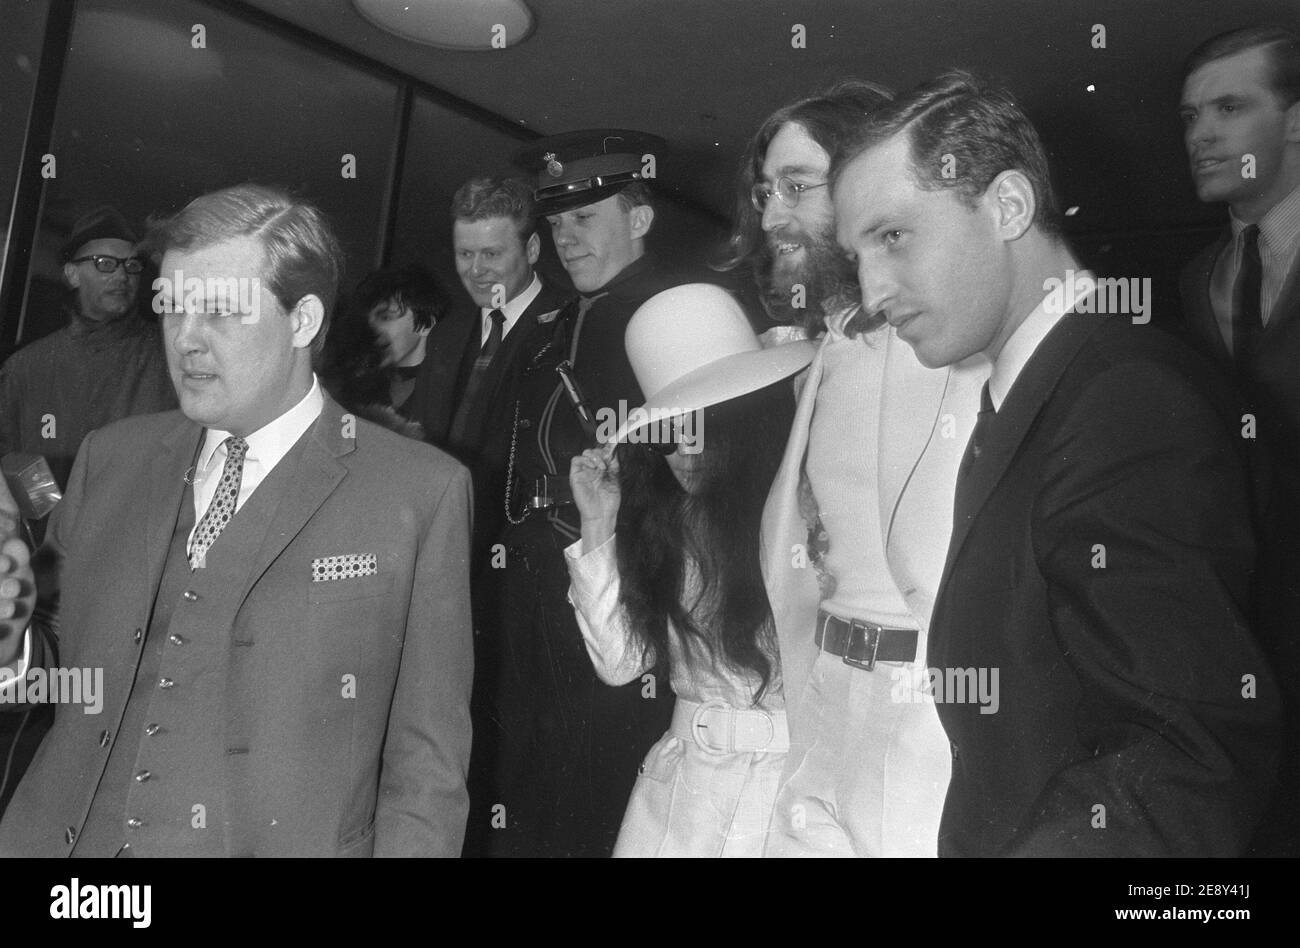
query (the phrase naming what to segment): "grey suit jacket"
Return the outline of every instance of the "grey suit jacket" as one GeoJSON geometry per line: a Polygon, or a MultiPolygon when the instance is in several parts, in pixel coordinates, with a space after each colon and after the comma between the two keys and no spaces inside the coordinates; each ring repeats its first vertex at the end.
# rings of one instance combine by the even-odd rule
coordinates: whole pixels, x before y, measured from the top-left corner
{"type": "MultiPolygon", "coordinates": [[[[292,485],[266,515],[256,556],[233,567],[237,580],[189,602],[186,617],[212,658],[195,672],[194,687],[215,681],[218,721],[186,722],[187,704],[179,702],[174,725],[245,735],[245,751],[213,761],[220,740],[194,742],[191,765],[224,775],[211,790],[226,802],[225,850],[232,856],[459,855],[468,807],[465,778],[471,740],[468,708],[473,665],[467,566],[471,494],[467,470],[440,451],[347,415],[328,397],[322,413],[300,442],[292,485]],[[313,583],[313,559],[354,553],[376,554],[377,572],[347,579],[313,583]]],[[[119,734],[180,504],[202,428],[176,411],[127,419],[88,435],[77,457],[66,496],[52,517],[47,545],[61,556],[60,666],[104,669],[103,711],[95,716],[64,704],[0,824],[0,855],[67,856],[86,818],[115,741],[141,738],[119,734]]],[[[176,853],[175,837],[151,849],[147,824],[133,849],[138,855],[176,853]]],[[[161,797],[159,810],[190,804],[161,797]]]]}

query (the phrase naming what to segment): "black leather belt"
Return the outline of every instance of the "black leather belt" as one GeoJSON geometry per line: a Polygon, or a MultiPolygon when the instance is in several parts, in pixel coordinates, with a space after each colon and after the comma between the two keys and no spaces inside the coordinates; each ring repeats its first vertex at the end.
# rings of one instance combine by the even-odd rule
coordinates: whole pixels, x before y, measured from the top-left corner
{"type": "Polygon", "coordinates": [[[846,620],[819,610],[815,640],[820,649],[842,658],[845,664],[870,671],[878,661],[891,662],[910,662],[915,660],[918,640],[918,631],[914,629],[887,628],[864,620],[846,620]]]}

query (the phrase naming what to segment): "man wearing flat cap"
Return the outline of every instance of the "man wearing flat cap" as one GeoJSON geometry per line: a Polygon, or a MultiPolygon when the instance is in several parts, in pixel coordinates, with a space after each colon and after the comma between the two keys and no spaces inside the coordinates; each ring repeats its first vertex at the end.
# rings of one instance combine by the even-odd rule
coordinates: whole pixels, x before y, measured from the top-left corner
{"type": "Polygon", "coordinates": [[[0,456],[15,451],[44,455],[60,485],[64,487],[79,445],[88,432],[125,416],[175,409],[177,403],[168,375],[156,325],[141,318],[136,302],[143,260],[135,254],[137,235],[121,214],[111,207],[102,207],[78,219],[61,252],[63,276],[70,291],[66,327],[23,348],[0,367],[0,456]]]}
{"type": "MultiPolygon", "coordinates": [[[[134,251],[138,238],[123,216],[112,207],[102,207],[79,218],[61,252],[64,278],[69,289],[66,327],[23,347],[0,366],[0,458],[12,452],[43,455],[60,487],[65,488],[78,447],[90,431],[127,416],[168,410],[177,407],[156,325],[141,318],[135,302],[143,263],[134,251]]],[[[13,760],[5,779],[0,777],[0,815],[48,726],[52,715],[48,706],[24,714],[0,715],[0,757],[13,760]]]]}
{"type": "Polygon", "coordinates": [[[488,855],[610,856],[640,759],[668,725],[673,700],[665,678],[651,674],[619,688],[598,681],[566,597],[569,581],[562,550],[580,536],[580,521],[567,489],[570,459],[596,444],[597,424],[644,402],[624,349],[624,328],[645,299],[677,283],[645,248],[655,215],[648,181],[665,142],[653,136],[621,129],[570,132],[531,143],[516,159],[534,175],[538,215],[546,220],[560,259],[579,294],[555,316],[530,326],[518,367],[518,399],[513,421],[506,497],[499,499],[509,518],[487,581],[497,585],[493,613],[483,617],[479,631],[499,653],[496,678],[485,683],[499,730],[495,742],[490,807],[473,809],[470,820],[490,821],[488,855]]]}

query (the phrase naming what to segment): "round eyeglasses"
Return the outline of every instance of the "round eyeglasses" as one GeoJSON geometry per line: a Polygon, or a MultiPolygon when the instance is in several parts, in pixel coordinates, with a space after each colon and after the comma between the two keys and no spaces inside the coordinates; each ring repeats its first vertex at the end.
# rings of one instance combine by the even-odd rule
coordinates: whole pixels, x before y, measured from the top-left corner
{"type": "Polygon", "coordinates": [[[110,274],[116,271],[118,266],[122,266],[127,274],[138,275],[144,270],[144,263],[139,257],[121,258],[109,255],[96,254],[75,258],[69,262],[76,263],[93,261],[96,270],[101,273],[110,274]]]}
{"type": "Polygon", "coordinates": [[[751,201],[756,210],[763,213],[770,198],[774,195],[785,206],[792,209],[796,207],[802,192],[826,186],[828,182],[823,182],[816,184],[805,184],[799,183],[787,176],[778,178],[774,188],[762,183],[755,184],[751,190],[751,201]]]}

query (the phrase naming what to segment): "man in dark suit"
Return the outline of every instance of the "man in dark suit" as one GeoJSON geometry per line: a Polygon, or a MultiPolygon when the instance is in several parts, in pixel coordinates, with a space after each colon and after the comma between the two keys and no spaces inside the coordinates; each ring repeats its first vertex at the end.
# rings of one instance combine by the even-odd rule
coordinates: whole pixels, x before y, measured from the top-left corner
{"type": "Polygon", "coordinates": [[[1273,504],[1260,523],[1261,552],[1256,601],[1256,620],[1261,640],[1275,664],[1287,700],[1288,722],[1279,796],[1270,818],[1266,820],[1255,851],[1261,854],[1300,855],[1300,635],[1300,483],[1300,252],[1300,37],[1277,28],[1249,27],[1216,36],[1200,45],[1186,60],[1180,109],[1192,177],[1200,200],[1228,204],[1229,226],[1185,268],[1181,284],[1186,330],[1207,354],[1234,373],[1247,399],[1246,411],[1257,421],[1259,443],[1272,453],[1274,482],[1273,504]]]}
{"type": "Polygon", "coordinates": [[[162,257],[158,291],[167,359],[182,410],[128,419],[90,434],[78,454],[66,496],[53,514],[45,551],[59,583],[58,634],[31,620],[35,580],[20,544],[6,541],[0,566],[0,649],[9,689],[24,691],[48,669],[103,669],[100,713],[64,704],[0,825],[0,853],[8,855],[370,856],[458,855],[465,827],[471,659],[468,576],[469,476],[439,451],[348,415],[321,391],[310,362],[325,333],[337,288],[340,248],[318,211],[270,188],[243,186],[201,197],[155,229],[149,240],[162,257]]]}
{"type": "Polygon", "coordinates": [[[520,180],[504,177],[477,177],[465,182],[453,196],[453,247],[457,271],[469,298],[454,307],[432,332],[407,413],[424,426],[429,441],[451,452],[471,468],[475,492],[473,573],[490,566],[488,547],[503,523],[504,478],[509,456],[518,365],[523,341],[539,320],[555,314],[565,300],[564,295],[544,282],[535,269],[541,249],[531,188],[520,180]]]}
{"type": "Polygon", "coordinates": [[[465,182],[453,197],[453,248],[457,270],[467,294],[431,332],[413,395],[405,410],[424,426],[429,441],[453,453],[470,468],[474,486],[474,520],[471,567],[475,606],[475,677],[473,718],[476,737],[469,785],[471,813],[464,852],[467,857],[490,854],[493,808],[501,802],[489,776],[498,734],[493,686],[498,677],[499,650],[493,624],[482,619],[493,591],[487,572],[504,558],[491,549],[504,524],[506,470],[510,461],[520,358],[525,340],[539,320],[553,319],[565,296],[545,283],[535,269],[541,251],[531,187],[510,177],[476,177],[465,182]]]}
{"type": "Polygon", "coordinates": [[[865,309],[883,315],[928,367],[948,365],[983,351],[994,364],[977,424],[957,478],[953,534],[928,639],[928,687],[953,746],[953,771],[940,828],[939,855],[1233,855],[1241,852],[1260,817],[1274,776],[1279,708],[1276,684],[1246,622],[1254,547],[1240,425],[1226,381],[1200,356],[1115,303],[1125,298],[1080,269],[1062,235],[1043,145],[1013,97],[964,73],[951,73],[926,84],[873,115],[833,164],[832,183],[839,244],[856,257],[865,309]]]}

